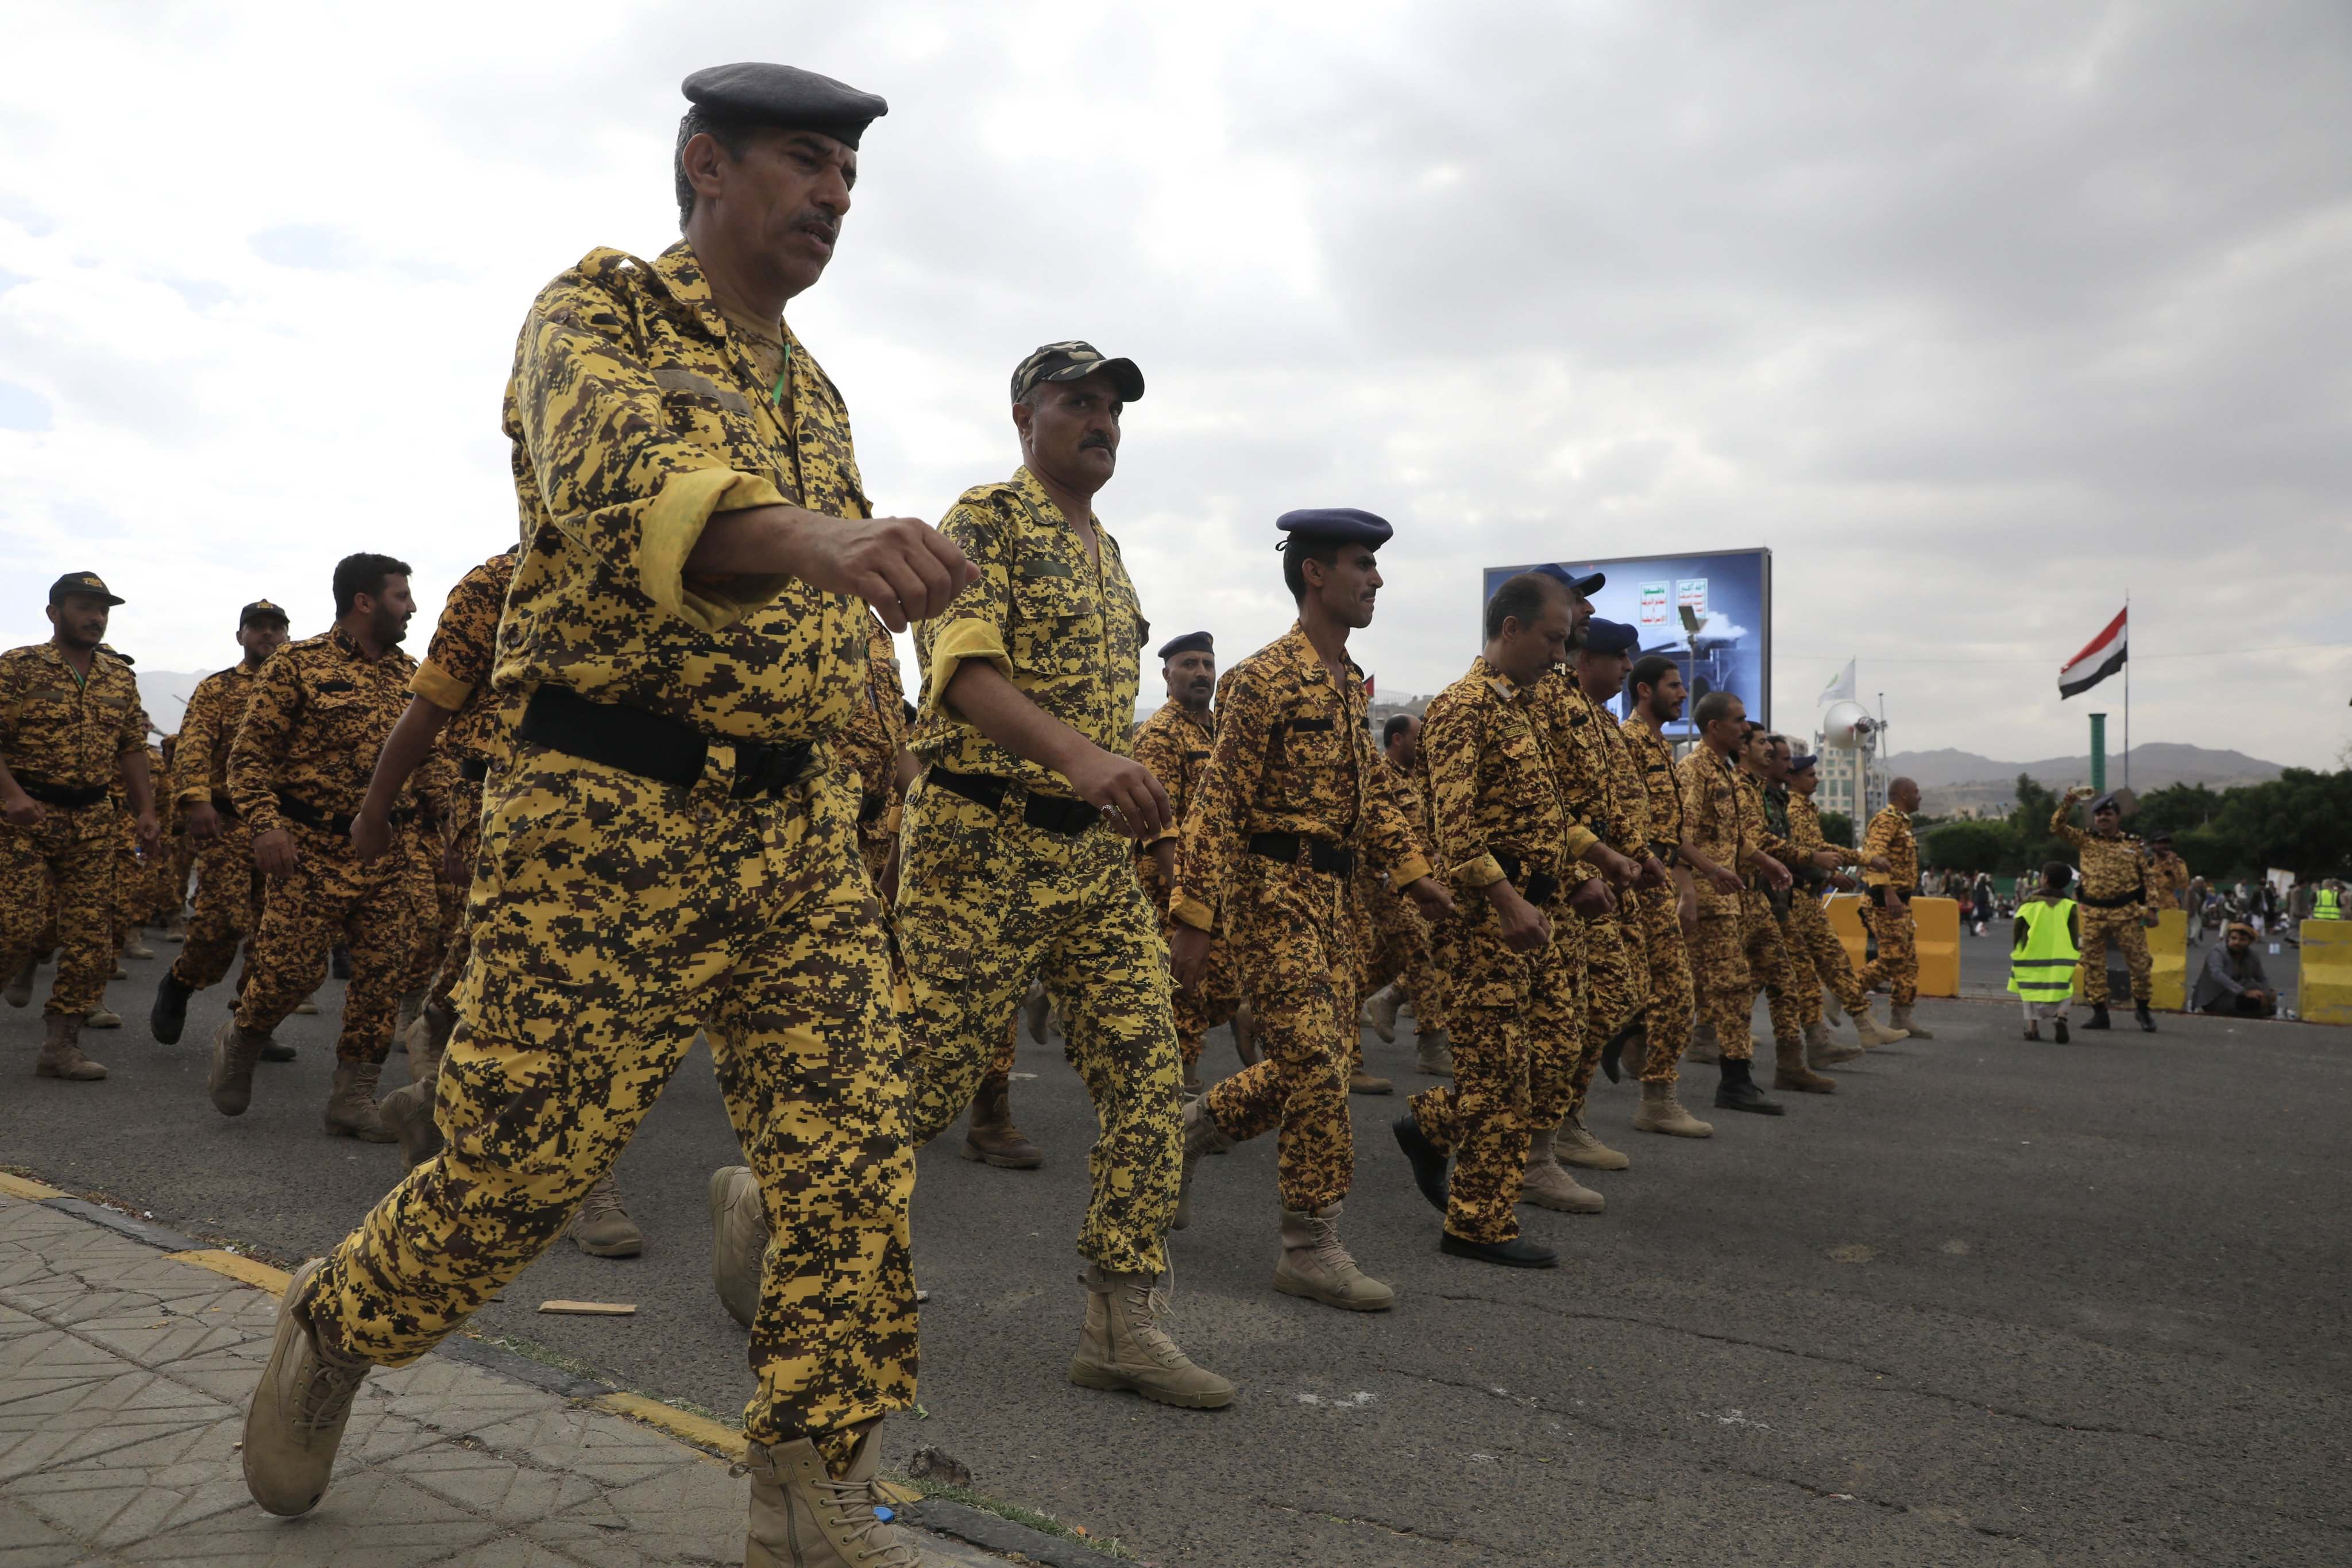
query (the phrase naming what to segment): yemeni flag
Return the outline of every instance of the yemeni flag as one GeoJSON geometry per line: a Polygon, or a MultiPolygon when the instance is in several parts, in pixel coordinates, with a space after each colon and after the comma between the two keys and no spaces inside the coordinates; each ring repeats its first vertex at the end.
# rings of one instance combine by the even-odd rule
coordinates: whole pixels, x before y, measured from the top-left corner
{"type": "Polygon", "coordinates": [[[2082,693],[2116,673],[2127,660],[2127,608],[2116,616],[2099,635],[2072,658],[2061,671],[2058,683],[2063,700],[2082,693]]]}

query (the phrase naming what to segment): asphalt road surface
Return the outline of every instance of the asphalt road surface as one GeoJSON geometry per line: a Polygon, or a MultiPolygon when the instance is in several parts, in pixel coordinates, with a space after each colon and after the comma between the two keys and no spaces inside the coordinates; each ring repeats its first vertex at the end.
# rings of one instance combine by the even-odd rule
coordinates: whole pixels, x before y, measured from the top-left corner
{"type": "MultiPolygon", "coordinates": [[[[2348,1030],[2167,1017],[2155,1037],[2126,1028],[2063,1047],[2022,1042],[2010,1007],[1964,1000],[1921,1006],[1939,1037],[1875,1051],[1779,1121],[1716,1113],[1717,1137],[1693,1143],[1631,1133],[1632,1086],[1601,1087],[1591,1121],[1635,1163],[1592,1179],[1612,1207],[1590,1219],[1522,1209],[1527,1231],[1562,1248],[1557,1271],[1511,1272],[1445,1258],[1387,1129],[1401,1099],[1355,1099],[1358,1164],[1344,1229],[1361,1262],[1401,1291],[1391,1313],[1350,1316],[1274,1293],[1273,1140],[1205,1163],[1192,1228],[1175,1237],[1179,1340],[1244,1390],[1225,1412],[1175,1411],[1065,1381],[1084,1302],[1071,1243],[1083,1199],[1088,1109],[1057,1047],[1022,1043],[1015,1113],[1051,1159],[1025,1173],[961,1161],[958,1131],[922,1154],[916,1212],[918,1272],[926,1289],[922,1417],[891,1421],[888,1462],[927,1443],[969,1464],[980,1489],[1118,1538],[1150,1562],[1192,1564],[2335,1563],[2352,1561],[2352,1489],[2341,1401],[2347,1389],[2348,1030]]],[[[203,1058],[222,993],[198,998],[183,1045],[156,1047],[142,1024],[159,963],[135,961],[111,994],[130,1026],[89,1041],[114,1075],[97,1086],[36,1080],[37,1012],[0,1012],[0,1159],[68,1188],[131,1201],[171,1226],[297,1259],[331,1245],[398,1173],[398,1151],[321,1135],[337,987],[283,1031],[302,1059],[262,1071],[254,1110],[227,1121],[203,1099],[203,1058]]],[[[742,1336],[709,1291],[705,1175],[737,1157],[705,1057],[695,1053],[619,1165],[649,1246],[638,1260],[593,1260],[560,1242],[478,1323],[572,1355],[625,1384],[735,1412],[749,1392],[742,1336]],[[633,1320],[537,1317],[536,1303],[555,1297],[636,1301],[633,1320]]],[[[1409,1037],[1370,1055],[1411,1088],[1409,1037]]]]}

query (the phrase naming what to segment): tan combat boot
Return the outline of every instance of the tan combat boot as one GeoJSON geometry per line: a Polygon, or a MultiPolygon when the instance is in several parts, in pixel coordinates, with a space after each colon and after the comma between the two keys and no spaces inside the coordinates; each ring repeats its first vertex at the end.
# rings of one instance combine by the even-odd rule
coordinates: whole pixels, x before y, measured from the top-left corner
{"type": "Polygon", "coordinates": [[[1454,1076],[1454,1070],[1445,1030],[1435,1029],[1417,1035],[1415,1071],[1421,1075],[1449,1078],[1454,1076]]]}
{"type": "Polygon", "coordinates": [[[1378,1096],[1393,1093],[1393,1081],[1371,1074],[1360,1067],[1349,1073],[1347,1084],[1348,1092],[1352,1095],[1378,1096]]]}
{"type": "MultiPolygon", "coordinates": [[[[393,1132],[401,1145],[406,1168],[413,1169],[439,1152],[444,1144],[435,1112],[437,1075],[429,1075],[388,1093],[377,1105],[378,1119],[393,1132]]],[[[412,1050],[412,1066],[417,1058],[412,1050]]]]}
{"type": "Polygon", "coordinates": [[[156,955],[154,952],[144,941],[142,928],[134,928],[126,935],[119,951],[121,956],[143,960],[152,960],[156,955]]]}
{"type": "Polygon", "coordinates": [[[250,1105],[254,1068],[269,1037],[243,1030],[232,1012],[215,1031],[207,1089],[212,1102],[221,1114],[233,1117],[244,1114],[250,1105]]]}
{"type": "Polygon", "coordinates": [[[1681,1059],[1704,1065],[1715,1065],[1720,1060],[1720,1051],[1716,1031],[1712,1023],[1696,1022],[1693,1027],[1689,1043],[1681,1059]]]}
{"type": "Polygon", "coordinates": [[[758,1181],[749,1167],[734,1166],[715,1171],[709,1183],[709,1200],[714,1239],[712,1275],[714,1289],[729,1315],[747,1329],[751,1326],[760,1303],[765,1258],[772,1239],[758,1181]]]}
{"type": "Polygon", "coordinates": [[[122,1021],[120,1016],[107,1007],[102,999],[94,1005],[84,1019],[84,1027],[101,1029],[116,1029],[121,1027],[122,1021]]]}
{"type": "Polygon", "coordinates": [[[1776,1068],[1773,1087],[1776,1090],[1817,1093],[1832,1093],[1837,1086],[1834,1079],[1811,1071],[1805,1063],[1805,1044],[1801,1037],[1775,1037],[1776,1068]]]}
{"type": "Polygon", "coordinates": [[[1844,1045],[1831,1034],[1825,1021],[1818,1019],[1805,1026],[1804,1036],[1807,1059],[1810,1066],[1819,1068],[1834,1065],[1860,1057],[1864,1049],[1861,1044],[1844,1045]]]}
{"type": "Polygon", "coordinates": [[[1559,1129],[1542,1127],[1530,1134],[1523,1180],[1517,1200],[1560,1212],[1580,1214],[1599,1214],[1605,1210],[1604,1195],[1584,1186],[1558,1161],[1554,1146],[1559,1129]]]}
{"type": "Polygon", "coordinates": [[[1040,983],[1034,985],[1031,993],[1023,1004],[1022,1014],[1033,1043],[1043,1046],[1048,1043],[1051,1015],[1051,998],[1040,983]]]}
{"type": "Polygon", "coordinates": [[[1097,1264],[1078,1278],[1089,1292],[1080,1345],[1069,1371],[1070,1381],[1079,1386],[1105,1390],[1129,1390],[1160,1403],[1192,1408],[1221,1408],[1231,1403],[1236,1391],[1230,1382],[1194,1364],[1159,1324],[1158,1276],[1110,1273],[1097,1264]]]}
{"type": "Polygon", "coordinates": [[[744,1465],[751,1481],[744,1568],[922,1568],[920,1548],[877,1514],[885,1500],[877,1489],[879,1418],[856,1429],[859,1434],[852,1460],[843,1477],[833,1478],[814,1442],[806,1436],[775,1447],[747,1441],[744,1465]]]}
{"type": "Polygon", "coordinates": [[[614,1178],[609,1173],[593,1184],[572,1218],[567,1231],[581,1250],[592,1256],[609,1258],[636,1258],[643,1250],[643,1235],[626,1211],[614,1178]]]}
{"type": "Polygon", "coordinates": [[[961,1150],[962,1158],[1002,1168],[1028,1169],[1043,1164],[1044,1152],[1025,1138],[1012,1122],[1009,1107],[1009,1074],[991,1072],[982,1078],[971,1106],[968,1132],[961,1150]]]}
{"type": "Polygon", "coordinates": [[[1825,1021],[1833,1027],[1846,1019],[1838,998],[1833,993],[1824,993],[1823,1005],[1825,1021]]]}
{"type": "Polygon", "coordinates": [[[27,956],[21,965],[0,986],[0,1000],[5,1000],[10,1006],[21,1009],[29,1005],[37,973],[38,956],[27,956]]]}
{"type": "Polygon", "coordinates": [[[1631,1164],[1628,1155],[1605,1145],[1583,1125],[1580,1110],[1568,1116],[1557,1130],[1552,1147],[1558,1163],[1591,1169],[1612,1171],[1626,1169],[1631,1164]]]}
{"type": "Polygon", "coordinates": [[[1187,1228],[1191,1215],[1190,1194],[1197,1162],[1203,1154],[1223,1152],[1234,1147],[1234,1141],[1223,1133],[1206,1110],[1204,1099],[1186,1102],[1182,1109],[1182,1161],[1179,1201],[1171,1221],[1171,1229],[1187,1228]]]}
{"type": "Polygon", "coordinates": [[[1385,1044],[1394,1044],[1401,993],[1392,982],[1364,1000],[1360,1012],[1360,1019],[1385,1044]]]}
{"type": "Polygon", "coordinates": [[[1866,1047],[1874,1047],[1894,1043],[1908,1037],[1908,1031],[1903,1028],[1882,1026],[1870,1014],[1866,998],[1864,1007],[1853,1016],[1860,1041],[1866,1047]]]}
{"type": "Polygon", "coordinates": [[[1932,1039],[1936,1037],[1933,1032],[1924,1027],[1916,1021],[1910,1005],[1895,1005],[1891,1008],[1892,1027],[1912,1037],[1923,1039],[1932,1039]]]}
{"type": "Polygon", "coordinates": [[[1248,1004],[1243,1003],[1237,1009],[1230,1024],[1239,1059],[1244,1067],[1253,1066],[1261,1058],[1255,1039],[1254,1016],[1248,1004]]]}
{"type": "Polygon", "coordinates": [[[329,1135],[354,1137],[369,1142],[396,1142],[396,1134],[383,1123],[375,1107],[375,1092],[382,1069],[376,1063],[337,1062],[330,1097],[324,1110],[324,1127],[329,1135]]]}
{"type": "Polygon", "coordinates": [[[405,1052],[409,1049],[408,1036],[421,1016],[429,990],[429,986],[420,986],[402,994],[398,1000],[394,1034],[394,1048],[405,1052]]]}
{"type": "Polygon", "coordinates": [[[1620,1058],[1621,1066],[1625,1075],[1638,1080],[1646,1068],[1649,1046],[1647,1026],[1634,1029],[1622,1047],[1620,1058]]]}
{"type": "Polygon", "coordinates": [[[1277,1290],[1344,1310],[1362,1311],[1383,1310],[1392,1307],[1396,1296],[1393,1289],[1362,1273],[1338,1237],[1338,1225],[1344,1205],[1334,1203],[1315,1213],[1284,1210],[1279,1236],[1283,1251],[1275,1271],[1274,1285],[1277,1290]]]}
{"type": "Polygon", "coordinates": [[[1641,1102],[1633,1121],[1634,1130],[1696,1139],[1712,1136],[1712,1125],[1695,1118],[1679,1103],[1675,1083],[1645,1081],[1641,1084],[1641,1102]]]}
{"type": "Polygon", "coordinates": [[[36,1076],[78,1081],[92,1081],[106,1079],[108,1068],[83,1055],[78,1043],[83,1020],[79,1016],[53,1014],[45,1018],[46,1038],[36,1062],[36,1076]]]}
{"type": "Polygon", "coordinates": [[[300,1016],[317,1016],[320,1011],[315,1000],[315,992],[311,995],[307,995],[292,1008],[293,1014],[300,1016]]]}
{"type": "Polygon", "coordinates": [[[297,1516],[315,1507],[326,1491],[352,1404],[372,1365],[324,1343],[310,1321],[310,1308],[323,1258],[309,1261],[289,1281],[278,1310],[272,1352],[248,1407],[242,1447],[243,1471],[250,1494],[267,1511],[282,1516],[297,1516]]]}

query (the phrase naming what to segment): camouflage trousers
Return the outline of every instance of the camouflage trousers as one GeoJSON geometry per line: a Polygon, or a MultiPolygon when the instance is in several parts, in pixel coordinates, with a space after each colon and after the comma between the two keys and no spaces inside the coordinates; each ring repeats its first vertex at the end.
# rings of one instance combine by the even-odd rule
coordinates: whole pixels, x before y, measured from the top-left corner
{"type": "Polygon", "coordinates": [[[1538,1127],[1556,1127],[1566,1116],[1580,1114],[1603,1047],[1619,1030],[1639,1016],[1648,994],[1645,958],[1628,944],[1622,893],[1619,910],[1591,920],[1567,912],[1565,923],[1575,929],[1580,956],[1571,980],[1580,1010],[1577,1049],[1566,1061],[1566,1074],[1537,1074],[1533,1110],[1538,1127]]]}
{"type": "Polygon", "coordinates": [[[1418,1033],[1430,1034],[1445,1028],[1444,997],[1433,952],[1433,931],[1411,900],[1390,886],[1384,877],[1363,879],[1360,875],[1356,893],[1360,904],[1356,933],[1361,958],[1360,994],[1367,996],[1395,982],[1412,1004],[1418,1033]]]}
{"type": "Polygon", "coordinates": [[[1845,948],[1831,926],[1821,899],[1801,891],[1792,899],[1791,918],[1786,929],[1795,988],[1800,997],[1802,1020],[1807,1026],[1824,1017],[1820,989],[1826,987],[1851,1016],[1861,1017],[1868,995],[1851,963],[1845,948]],[[1808,973],[1819,984],[1806,984],[1808,973]]]}
{"type": "Polygon", "coordinates": [[[116,866],[114,874],[111,921],[112,938],[117,947],[144,924],[152,904],[154,883],[153,866],[140,857],[136,836],[136,820],[126,806],[118,805],[115,814],[116,866]]]}
{"type": "Polygon", "coordinates": [[[1918,971],[1915,921],[1907,907],[1899,913],[1864,902],[1862,910],[1877,944],[1877,955],[1858,976],[1858,984],[1864,993],[1885,984],[1890,986],[1894,1005],[1908,1006],[1916,1000],[1918,971]]]}
{"type": "Polygon", "coordinates": [[[1703,910],[1690,945],[1698,1019],[1714,1027],[1722,1057],[1743,1061],[1753,1057],[1752,1013],[1759,988],[1769,992],[1774,1033],[1802,1034],[1794,1011],[1786,952],[1766,894],[1753,889],[1744,891],[1736,909],[1703,910]]]}
{"type": "MultiPolygon", "coordinates": [[[[919,1351],[908,1220],[913,1180],[901,1043],[877,903],[856,855],[853,791],[831,767],[773,798],[735,801],[715,768],[689,792],[524,744],[490,783],[470,906],[475,939],[436,1090],[444,1151],[409,1173],[329,1258],[314,1310],[336,1339],[373,1363],[404,1366],[430,1350],[544,1252],[632,1135],[702,1029],[744,1158],[759,1178],[772,1234],[748,1356],[758,1384],[745,1410],[745,1435],[766,1445],[841,1431],[912,1402],[919,1351]]],[[[837,1466],[849,1444],[837,1438],[821,1446],[837,1466]]]]}
{"type": "Polygon", "coordinates": [[[158,910],[166,921],[185,912],[190,885],[196,859],[196,843],[184,829],[173,836],[170,843],[165,873],[158,910]]]}
{"type": "Polygon", "coordinates": [[[2084,1000],[2094,1005],[2105,1005],[2111,998],[2105,953],[2111,941],[2122,950],[2130,976],[2134,1002],[2144,1003],[2152,997],[2152,961],[2143,921],[2144,906],[2137,903],[2116,909],[2098,909],[2084,904],[2077,904],[2084,1000]]]}
{"type": "Polygon", "coordinates": [[[1067,1055],[1090,1093],[1101,1130],[1089,1155],[1090,1199],[1077,1245],[1080,1255],[1116,1273],[1156,1273],[1166,1265],[1162,1238],[1174,1212],[1181,1175],[1180,1068],[1165,947],[1131,865],[1129,841],[1097,823],[1071,836],[1028,826],[1018,789],[992,808],[940,788],[926,778],[912,788],[903,808],[899,894],[893,919],[912,997],[908,1027],[915,1066],[911,1125],[917,1145],[934,1138],[968,1107],[1033,982],[1042,980],[1060,1019],[1067,1055]]]}
{"type": "MultiPolygon", "coordinates": [[[[1194,1080],[1208,1032],[1233,1020],[1242,1003],[1241,980],[1232,956],[1229,924],[1221,913],[1213,938],[1209,960],[1202,981],[1194,987],[1172,989],[1171,1003],[1181,1057],[1187,1082],[1194,1080]]],[[[1164,941],[1172,926],[1168,909],[1170,892],[1156,876],[1156,867],[1147,872],[1150,857],[1137,857],[1137,871],[1157,914],[1164,941]]]]}
{"type": "Polygon", "coordinates": [[[389,1055],[396,1023],[398,996],[411,952],[413,826],[397,831],[391,852],[373,862],[358,859],[348,838],[302,824],[289,824],[299,859],[291,876],[266,879],[260,920],[247,943],[245,976],[236,1012],[238,1026],[254,1034],[269,1034],[321,983],[330,949],[340,942],[348,952],[352,973],[345,994],[337,1049],[339,1062],[381,1065],[389,1055]]]}
{"type": "Polygon", "coordinates": [[[264,897],[264,880],[252,858],[249,831],[242,819],[222,818],[219,836],[199,847],[197,854],[197,883],[185,941],[171,969],[173,976],[194,991],[219,984],[226,975],[239,947],[257,929],[264,897]]]}
{"type": "Polygon", "coordinates": [[[1517,1236],[1516,1213],[1530,1132],[1537,1126],[1533,1087],[1538,1077],[1557,1081],[1571,1075],[1579,1048],[1580,1011],[1573,987],[1575,963],[1560,947],[1575,942],[1574,918],[1559,900],[1547,907],[1555,931],[1553,942],[1528,953],[1513,952],[1501,940],[1498,915],[1481,893],[1465,894],[1448,942],[1454,1079],[1412,1096],[1413,1121],[1425,1136],[1454,1160],[1444,1229],[1462,1239],[1492,1243],[1517,1236]]]}
{"type": "Polygon", "coordinates": [[[1345,1082],[1350,1048],[1359,1039],[1356,960],[1349,879],[1254,854],[1243,855],[1225,897],[1231,940],[1263,1058],[1208,1089],[1201,1103],[1223,1133],[1244,1141],[1278,1129],[1277,1186],[1285,1209],[1313,1213],[1344,1198],[1351,1184],[1354,1154],[1345,1082]]]}
{"type": "Polygon", "coordinates": [[[28,827],[0,821],[0,974],[13,973],[25,961],[57,943],[58,970],[42,1012],[50,1016],[83,1016],[100,1003],[115,966],[114,906],[118,852],[116,810],[109,802],[76,808],[47,807],[41,822],[28,827]]]}
{"type": "MultiPolygon", "coordinates": [[[[446,913],[443,944],[432,982],[430,1000],[449,1007],[470,952],[470,898],[462,897],[455,913],[446,913]]],[[[484,795],[484,782],[459,777],[450,787],[454,818],[453,852],[459,866],[478,873],[484,795]]],[[[461,895],[469,892],[468,884],[460,884],[461,895]]]]}
{"type": "Polygon", "coordinates": [[[1688,1041],[1695,1008],[1691,963],[1685,934],[1678,914],[1678,889],[1670,882],[1666,888],[1644,889],[1630,894],[1641,923],[1649,988],[1642,1014],[1646,1052],[1640,1078],[1643,1082],[1678,1082],[1678,1060],[1688,1041]]]}

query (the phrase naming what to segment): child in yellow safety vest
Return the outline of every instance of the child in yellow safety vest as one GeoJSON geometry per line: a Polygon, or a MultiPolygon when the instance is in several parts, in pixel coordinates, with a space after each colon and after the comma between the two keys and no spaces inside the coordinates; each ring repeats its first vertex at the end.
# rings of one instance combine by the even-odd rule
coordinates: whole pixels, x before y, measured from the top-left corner
{"type": "Polygon", "coordinates": [[[2044,866],[2040,891],[2021,902],[2014,920],[2009,990],[2019,996],[2024,1010],[2024,1038],[2040,1040],[2039,1022],[2053,1020],[2056,1043],[2069,1043],[2066,1014],[2080,958],[2080,933],[2075,902],[2064,895],[2074,878],[2071,867],[2057,860],[2044,866]]]}

